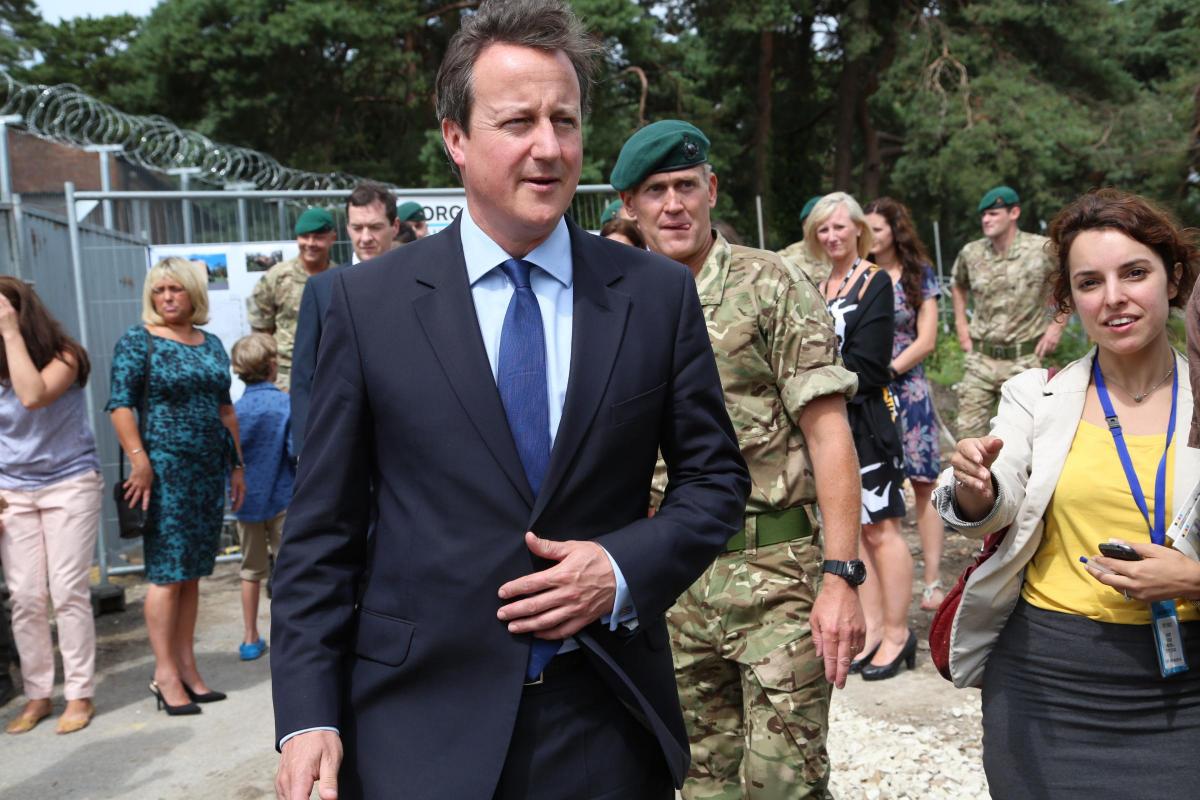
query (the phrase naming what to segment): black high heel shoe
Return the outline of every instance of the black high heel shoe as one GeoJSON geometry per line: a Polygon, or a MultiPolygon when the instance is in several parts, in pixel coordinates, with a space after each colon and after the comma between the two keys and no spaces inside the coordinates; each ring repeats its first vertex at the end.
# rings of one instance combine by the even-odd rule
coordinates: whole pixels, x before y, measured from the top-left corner
{"type": "Polygon", "coordinates": [[[849,667],[849,674],[855,674],[861,672],[864,666],[868,664],[878,650],[882,642],[880,642],[868,652],[863,653],[861,656],[853,660],[849,667]]]}
{"type": "Polygon", "coordinates": [[[902,660],[910,671],[915,668],[917,641],[915,634],[910,630],[905,645],[895,659],[888,664],[879,666],[868,663],[863,666],[861,672],[864,681],[874,681],[888,679],[894,677],[898,674],[902,660]]]}
{"type": "Polygon", "coordinates": [[[166,702],[156,682],[152,680],[149,685],[149,692],[156,697],[156,710],[165,710],[168,716],[201,714],[202,710],[195,702],[191,702],[174,706],[166,702]]]}
{"type": "Polygon", "coordinates": [[[228,694],[218,691],[210,691],[202,694],[194,691],[184,682],[183,686],[187,694],[193,703],[210,703],[225,700],[228,694]]]}

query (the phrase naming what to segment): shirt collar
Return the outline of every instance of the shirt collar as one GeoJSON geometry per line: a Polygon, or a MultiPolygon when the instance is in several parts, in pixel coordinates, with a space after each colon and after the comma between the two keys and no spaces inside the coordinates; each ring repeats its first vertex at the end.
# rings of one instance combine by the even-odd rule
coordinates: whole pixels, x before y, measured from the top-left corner
{"type": "MultiPolygon", "coordinates": [[[[460,218],[460,234],[469,281],[472,285],[511,257],[478,226],[471,216],[469,208],[464,208],[460,218]]],[[[567,287],[571,286],[573,271],[570,234],[564,218],[560,218],[551,235],[522,259],[537,266],[567,287]]]]}
{"type": "Polygon", "coordinates": [[[269,381],[264,381],[252,384],[246,384],[245,387],[244,393],[247,393],[261,391],[267,391],[278,388],[275,384],[269,381]]]}

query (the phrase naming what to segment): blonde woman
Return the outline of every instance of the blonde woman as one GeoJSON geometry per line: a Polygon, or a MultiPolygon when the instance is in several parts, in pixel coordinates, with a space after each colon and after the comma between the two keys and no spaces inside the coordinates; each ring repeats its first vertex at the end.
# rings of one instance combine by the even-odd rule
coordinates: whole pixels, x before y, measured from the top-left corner
{"type": "Polygon", "coordinates": [[[917,640],[908,626],[908,611],[911,604],[913,562],[899,524],[905,514],[903,456],[894,403],[889,391],[895,325],[893,287],[889,274],[868,260],[874,237],[857,200],[843,192],[825,194],[816,204],[805,221],[805,243],[811,257],[821,259],[830,266],[829,277],[819,285],[833,316],[843,362],[858,378],[858,391],[847,406],[847,414],[860,463],[862,486],[862,557],[867,569],[867,580],[859,589],[866,625],[866,644],[862,656],[851,665],[851,672],[860,672],[865,680],[882,680],[896,676],[902,664],[914,667],[917,640]]]}
{"type": "Polygon", "coordinates": [[[212,573],[222,524],[226,475],[230,473],[230,500],[235,511],[240,507],[245,490],[236,416],[230,398],[229,360],[218,338],[195,327],[208,321],[207,276],[188,260],[170,257],[157,263],[147,274],[143,294],[143,323],[130,328],[115,345],[108,409],[121,446],[132,467],[124,495],[131,507],[140,504],[154,520],[153,532],[144,537],[146,576],[151,583],[145,602],[145,616],[156,663],[150,691],[170,715],[199,713],[199,704],[224,699],[225,694],[210,690],[197,670],[194,653],[194,633],[198,610],[199,578],[212,573]],[[135,414],[145,396],[144,418],[141,432],[135,414]]]}

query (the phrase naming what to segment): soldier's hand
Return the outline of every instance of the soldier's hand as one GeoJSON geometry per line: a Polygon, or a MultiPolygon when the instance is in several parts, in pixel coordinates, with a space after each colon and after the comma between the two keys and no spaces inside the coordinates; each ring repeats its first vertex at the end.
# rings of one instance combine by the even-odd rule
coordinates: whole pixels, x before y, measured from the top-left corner
{"type": "Polygon", "coordinates": [[[973,346],[970,335],[965,326],[956,326],[956,334],[961,348],[964,353],[969,353],[973,351],[973,346]]]}
{"type": "Polygon", "coordinates": [[[1062,329],[1058,324],[1049,325],[1036,346],[1035,353],[1039,359],[1051,355],[1057,347],[1061,338],[1062,329]]]}
{"type": "Polygon", "coordinates": [[[955,478],[955,502],[968,521],[981,519],[990,511],[995,501],[995,495],[990,468],[998,456],[1003,446],[1002,440],[991,435],[980,438],[969,438],[961,440],[957,445],[951,460],[955,478]]]}
{"type": "Polygon", "coordinates": [[[290,739],[283,745],[275,782],[277,800],[309,800],[314,783],[318,788],[319,800],[337,800],[337,777],[343,755],[341,740],[339,734],[325,730],[316,730],[302,733],[290,739]]]}
{"type": "Polygon", "coordinates": [[[821,590],[812,607],[810,622],[816,655],[823,660],[827,680],[838,688],[844,688],[852,658],[863,649],[865,637],[865,624],[857,590],[842,578],[826,575],[821,590]]]}

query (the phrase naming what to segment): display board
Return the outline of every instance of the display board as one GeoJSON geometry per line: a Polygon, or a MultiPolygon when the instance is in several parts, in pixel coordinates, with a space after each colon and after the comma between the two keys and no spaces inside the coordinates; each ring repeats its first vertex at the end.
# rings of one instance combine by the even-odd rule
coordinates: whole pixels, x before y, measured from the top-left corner
{"type": "MultiPolygon", "coordinates": [[[[228,353],[237,340],[251,332],[247,314],[247,303],[257,282],[272,265],[299,255],[296,240],[287,241],[190,245],[154,245],[149,250],[149,267],[163,258],[178,257],[191,261],[208,275],[209,309],[209,322],[202,328],[218,336],[228,353]]],[[[244,390],[244,384],[234,375],[231,396],[236,400],[244,390]]]]}

